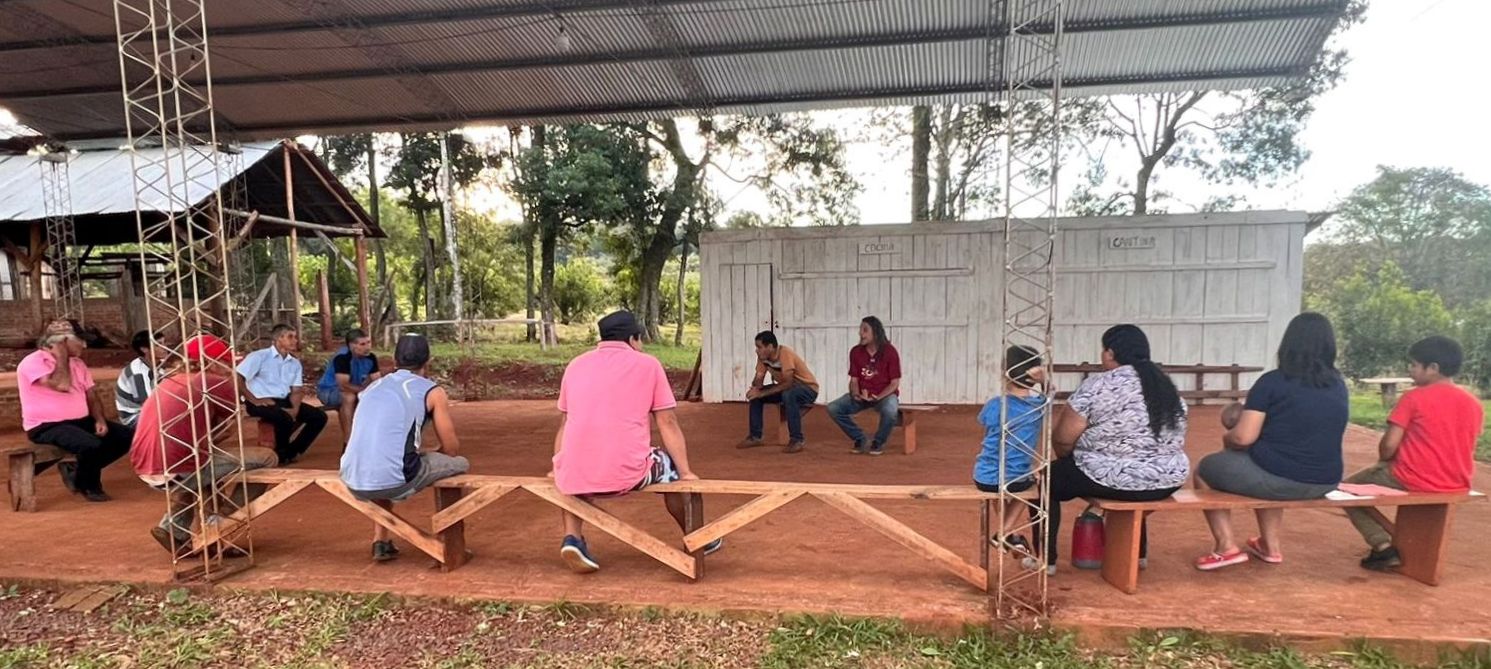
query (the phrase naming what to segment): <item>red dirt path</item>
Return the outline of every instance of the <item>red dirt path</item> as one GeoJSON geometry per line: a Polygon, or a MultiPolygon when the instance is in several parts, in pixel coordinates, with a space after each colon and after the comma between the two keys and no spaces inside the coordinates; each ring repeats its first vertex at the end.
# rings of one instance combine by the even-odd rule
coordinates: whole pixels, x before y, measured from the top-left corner
{"type": "MultiPolygon", "coordinates": [[[[302,493],[254,524],[258,567],[227,582],[233,587],[391,592],[403,595],[529,601],[561,600],[709,610],[820,612],[901,617],[923,623],[987,622],[987,599],[954,577],[819,503],[802,499],[732,535],[725,549],[709,559],[706,578],[691,584],[667,568],[597,532],[591,542],[604,571],[584,578],[565,571],[557,558],[558,516],[550,507],[521,493],[504,499],[468,521],[468,544],[478,555],[468,566],[447,575],[431,569],[410,550],[396,563],[376,565],[367,560],[369,524],[357,513],[315,490],[302,493]]],[[[1126,596],[1106,585],[1095,572],[1074,570],[1064,561],[1051,586],[1055,624],[1088,630],[1143,627],[1322,636],[1481,640],[1491,636],[1491,575],[1482,557],[1491,535],[1491,503],[1460,506],[1442,587],[1432,588],[1399,576],[1365,572],[1356,566],[1362,544],[1339,511],[1291,511],[1286,522],[1288,561],[1282,566],[1247,565],[1212,574],[1196,573],[1189,561],[1211,544],[1200,514],[1162,514],[1153,518],[1151,568],[1142,575],[1139,595],[1126,596]]],[[[91,506],[67,495],[53,474],[40,479],[38,514],[0,513],[0,579],[118,580],[164,584],[169,576],[163,553],[146,532],[163,511],[163,500],[136,480],[123,462],[105,475],[116,502],[91,506]]],[[[922,447],[915,456],[900,455],[898,439],[885,457],[853,456],[821,411],[808,416],[809,449],[793,457],[765,448],[742,452],[732,447],[745,428],[743,406],[685,405],[680,411],[697,470],[705,477],[869,483],[965,483],[978,441],[973,408],[954,408],[922,419],[922,447]]],[[[557,415],[548,400],[464,403],[454,409],[475,473],[545,474],[557,415]]],[[[905,502],[876,504],[973,560],[978,514],[974,505],[950,502],[905,502]]],[[[608,502],[609,509],[667,538],[678,534],[659,502],[649,495],[608,502]]],[[[1200,408],[1193,413],[1193,458],[1211,450],[1219,439],[1216,408],[1200,408]]],[[[1366,465],[1374,451],[1375,434],[1354,427],[1347,435],[1348,468],[1366,465]]],[[[336,468],[335,422],[299,467],[336,468]]],[[[423,519],[433,506],[427,492],[399,511],[423,519]]],[[[706,512],[713,518],[745,499],[714,496],[706,512]]],[[[1491,471],[1482,465],[1476,486],[1491,490],[1491,471]]],[[[1237,517],[1239,532],[1252,531],[1252,518],[1237,517]]]]}

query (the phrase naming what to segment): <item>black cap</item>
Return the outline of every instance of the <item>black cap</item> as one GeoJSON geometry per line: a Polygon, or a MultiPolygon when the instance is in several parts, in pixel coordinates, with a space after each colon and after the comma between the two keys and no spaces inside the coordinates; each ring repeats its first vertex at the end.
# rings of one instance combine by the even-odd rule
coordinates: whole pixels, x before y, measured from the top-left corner
{"type": "Polygon", "coordinates": [[[602,318],[598,323],[598,329],[602,341],[627,341],[636,336],[640,336],[642,330],[636,318],[630,311],[621,310],[610,314],[602,318]]]}
{"type": "Polygon", "coordinates": [[[404,369],[418,369],[424,366],[430,359],[430,349],[428,341],[424,336],[413,333],[401,335],[395,347],[395,362],[397,367],[404,369]]]}

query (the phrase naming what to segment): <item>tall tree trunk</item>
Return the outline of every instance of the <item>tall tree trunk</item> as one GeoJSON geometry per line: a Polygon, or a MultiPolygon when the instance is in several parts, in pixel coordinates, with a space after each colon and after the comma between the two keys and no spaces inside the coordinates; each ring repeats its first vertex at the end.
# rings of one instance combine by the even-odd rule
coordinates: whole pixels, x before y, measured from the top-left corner
{"type": "Polygon", "coordinates": [[[929,106],[915,106],[912,110],[912,144],[911,195],[912,201],[911,218],[912,222],[926,221],[930,218],[929,203],[930,190],[929,181],[929,163],[931,144],[932,112],[929,106]]]}
{"type": "MultiPolygon", "coordinates": [[[[375,146],[376,135],[370,135],[369,146],[367,154],[369,190],[369,213],[374,225],[381,228],[380,205],[380,186],[377,178],[376,159],[377,154],[375,146]]],[[[384,239],[374,239],[373,246],[375,257],[375,273],[377,286],[386,286],[387,266],[386,254],[383,244],[384,239]]]]}
{"type": "Polygon", "coordinates": [[[955,123],[950,106],[942,111],[936,139],[935,194],[931,212],[931,220],[948,220],[952,218],[950,197],[951,189],[951,167],[953,148],[953,127],[955,123]]]}
{"type": "Polygon", "coordinates": [[[435,289],[435,268],[433,252],[433,241],[430,237],[429,233],[426,210],[420,206],[416,206],[416,215],[420,237],[423,264],[424,306],[424,320],[435,320],[437,317],[435,289]]]}
{"type": "Polygon", "coordinates": [[[689,242],[687,237],[680,248],[680,264],[677,283],[676,311],[677,323],[674,339],[675,346],[682,346],[687,313],[686,302],[686,293],[685,289],[689,250],[689,242]]]}
{"type": "Polygon", "coordinates": [[[1133,215],[1145,215],[1148,211],[1149,192],[1150,182],[1158,161],[1146,159],[1142,163],[1136,177],[1133,215]]]}
{"type": "MultiPolygon", "coordinates": [[[[535,269],[534,236],[535,226],[534,222],[525,220],[525,229],[523,236],[523,241],[525,260],[525,318],[532,322],[535,316],[535,269]]],[[[536,324],[529,322],[526,328],[526,341],[530,343],[536,341],[536,324]]]]}
{"type": "MultiPolygon", "coordinates": [[[[526,279],[525,293],[526,317],[530,320],[534,318],[537,297],[535,293],[535,278],[534,245],[540,228],[544,223],[544,212],[534,210],[525,206],[524,213],[526,229],[524,233],[525,247],[526,279]]],[[[546,157],[546,126],[537,125],[532,128],[531,148],[546,157]]],[[[531,323],[527,328],[527,338],[530,343],[535,340],[535,326],[531,323]]],[[[545,266],[550,268],[550,283],[552,283],[552,251],[545,266]]],[[[552,322],[546,310],[544,320],[545,324],[552,322]]],[[[548,337],[546,328],[543,336],[548,337]]]]}
{"type": "Polygon", "coordinates": [[[559,233],[559,222],[544,220],[542,224],[540,239],[541,284],[539,294],[541,317],[544,323],[552,323],[556,321],[554,310],[553,292],[555,279],[555,258],[559,233]]]}
{"type": "Polygon", "coordinates": [[[652,243],[642,252],[640,282],[641,286],[638,305],[644,325],[646,341],[653,342],[661,341],[660,329],[662,300],[661,282],[667,260],[671,255],[673,234],[665,234],[660,230],[653,238],[652,243]]]}

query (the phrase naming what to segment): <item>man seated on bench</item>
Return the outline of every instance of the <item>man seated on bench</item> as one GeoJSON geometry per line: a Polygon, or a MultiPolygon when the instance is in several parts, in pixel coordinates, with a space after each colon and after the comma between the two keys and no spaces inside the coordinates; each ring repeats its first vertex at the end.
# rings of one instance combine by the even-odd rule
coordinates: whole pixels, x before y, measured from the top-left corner
{"type": "MultiPolygon", "coordinates": [[[[686,443],[675,412],[677,404],[665,370],[657,359],[642,352],[642,331],[634,315],[624,310],[607,315],[598,323],[601,341],[595,349],[571,360],[562,377],[558,407],[562,415],[555,441],[552,475],[559,492],[586,500],[636,491],[657,483],[698,479],[689,466],[686,443]],[[664,447],[651,446],[651,421],[655,419],[664,447]]],[[[565,535],[560,554],[565,563],[576,573],[592,573],[600,568],[584,540],[582,519],[565,511],[563,518],[565,535]]],[[[664,494],[665,505],[680,527],[687,531],[685,494],[664,494]]],[[[694,518],[703,519],[703,499],[695,494],[692,499],[694,518]]],[[[723,540],[717,540],[704,548],[705,555],[720,549],[723,540]]]]}
{"type": "Polygon", "coordinates": [[[349,437],[352,420],[357,406],[359,393],[369,384],[379,378],[379,365],[376,357],[372,352],[372,340],[363,330],[354,328],[348,331],[345,337],[345,345],[328,362],[324,373],[317,386],[317,397],[321,401],[323,411],[337,410],[344,452],[349,437]]]}
{"type": "Polygon", "coordinates": [[[747,439],[738,444],[738,448],[750,448],[762,445],[765,404],[780,404],[784,413],[790,439],[783,452],[794,453],[802,451],[806,443],[802,427],[802,412],[816,401],[818,394],[818,383],[803,359],[789,347],[780,346],[774,332],[764,331],[756,335],[754,342],[757,356],[756,375],[745,396],[750,401],[749,418],[749,433],[747,439]],[[763,386],[769,372],[774,383],[763,386]]]}
{"type": "MultiPolygon", "coordinates": [[[[143,403],[130,452],[131,461],[138,477],[148,485],[171,496],[169,510],[150,534],[162,547],[181,558],[191,553],[193,521],[201,494],[220,494],[226,505],[213,511],[222,515],[247,503],[258,491],[245,489],[242,498],[218,489],[219,482],[241,471],[277,466],[279,460],[271,449],[244,444],[240,460],[236,443],[215,451],[210,448],[215,436],[210,433],[211,426],[237,427],[230,424],[237,395],[231,375],[233,357],[231,348],[219,338],[205,334],[188,339],[183,351],[193,371],[179,359],[167,367],[154,392],[143,403]]],[[[216,436],[225,440],[234,437],[231,428],[216,436]]],[[[249,488],[262,488],[262,484],[250,484],[249,488]]]]}
{"type": "MultiPolygon", "coordinates": [[[[1389,416],[1387,429],[1379,445],[1380,462],[1349,477],[1349,483],[1376,485],[1411,492],[1452,493],[1469,491],[1475,470],[1474,455],[1477,440],[1483,428],[1484,410],[1479,400],[1453,382],[1463,363],[1462,347],[1455,340],[1441,336],[1432,336],[1415,343],[1409,350],[1409,373],[1415,387],[1402,396],[1389,416]]],[[[1372,551],[1360,562],[1363,568],[1382,571],[1402,566],[1401,557],[1390,532],[1380,524],[1366,508],[1347,508],[1346,512],[1372,551]]]]}
{"type": "Polygon", "coordinates": [[[248,354],[236,369],[242,378],[245,410],[249,415],[271,424],[275,434],[275,451],[281,465],[291,464],[305,452],[324,428],[327,418],[325,412],[316,407],[303,404],[303,366],[294,354],[299,348],[299,333],[289,325],[279,324],[271,330],[272,346],[248,354]]]}
{"type": "MultiPolygon", "coordinates": [[[[391,510],[393,503],[405,500],[442,479],[466,473],[469,469],[469,460],[458,455],[459,443],[450,412],[447,393],[427,377],[431,350],[427,339],[416,333],[401,336],[395,347],[396,371],[371,383],[361,394],[361,410],[354,416],[347,448],[341,459],[340,478],[355,497],[391,510]],[[425,448],[423,434],[427,424],[432,424],[439,444],[436,448],[425,448]]],[[[372,556],[375,561],[391,561],[399,554],[389,532],[381,525],[375,524],[372,556]]]]}
{"type": "MultiPolygon", "coordinates": [[[[131,343],[131,349],[137,356],[120,373],[116,381],[115,404],[120,423],[132,427],[136,425],[142,405],[152,392],[161,375],[152,363],[151,349],[152,345],[151,333],[145,329],[134,334],[131,343]]],[[[166,362],[167,351],[162,348],[156,352],[156,358],[163,366],[166,362]]]]}
{"type": "Polygon", "coordinates": [[[25,357],[19,364],[16,372],[23,426],[30,441],[35,444],[52,445],[77,456],[76,470],[59,468],[68,487],[92,502],[104,502],[112,499],[104,492],[101,482],[102,469],[128,452],[133,433],[131,428],[105,419],[103,407],[89,369],[81,357],[85,345],[71,321],[57,319],[48,326],[38,344],[38,349],[25,357]],[[68,471],[75,471],[72,481],[68,480],[68,471]]]}
{"type": "Polygon", "coordinates": [[[899,389],[901,374],[899,354],[887,337],[884,326],[876,316],[869,316],[862,320],[859,330],[860,343],[851,350],[849,357],[849,393],[829,404],[828,411],[835,422],[853,443],[852,453],[859,454],[881,455],[899,418],[899,389]],[[871,441],[853,420],[856,413],[874,409],[879,416],[879,425],[871,441]]]}

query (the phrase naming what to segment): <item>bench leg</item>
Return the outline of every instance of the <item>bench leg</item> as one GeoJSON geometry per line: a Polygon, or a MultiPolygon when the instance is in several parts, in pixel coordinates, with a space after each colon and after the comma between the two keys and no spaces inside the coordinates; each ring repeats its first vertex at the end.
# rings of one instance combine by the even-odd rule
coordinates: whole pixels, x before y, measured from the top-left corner
{"type": "MultiPolygon", "coordinates": [[[[702,527],[704,519],[695,513],[695,503],[702,493],[685,493],[684,498],[684,535],[686,536],[702,527]]],[[[696,569],[694,582],[703,577],[705,572],[705,562],[702,546],[700,550],[690,552],[689,554],[694,557],[696,569]]]]}
{"type": "Polygon", "coordinates": [[[777,441],[778,445],[786,446],[789,442],[790,438],[785,410],[778,411],[778,418],[777,441]]]}
{"type": "Polygon", "coordinates": [[[1400,553],[1402,564],[1399,570],[1402,574],[1429,585],[1438,585],[1446,551],[1453,510],[1452,504],[1400,506],[1397,513],[1394,542],[1400,553]]]}
{"type": "MultiPolygon", "coordinates": [[[[439,533],[445,559],[442,562],[441,568],[443,572],[453,571],[466,563],[469,558],[467,552],[464,531],[464,520],[454,523],[439,533]]],[[[460,488],[446,488],[436,487],[435,492],[436,508],[437,512],[450,507],[459,501],[463,496],[464,490],[460,488]]]]}
{"type": "MultiPolygon", "coordinates": [[[[991,538],[992,534],[991,513],[994,501],[986,499],[980,501],[981,511],[979,546],[980,554],[980,565],[986,572],[986,593],[992,595],[996,593],[1000,584],[993,560],[1003,558],[996,555],[991,555],[991,538]]],[[[999,519],[1002,526],[1004,514],[1001,504],[999,519]]]]}
{"type": "Polygon", "coordinates": [[[907,413],[902,415],[902,424],[904,435],[904,454],[909,455],[914,454],[917,449],[917,426],[915,413],[907,413]]]}
{"type": "Polygon", "coordinates": [[[1139,570],[1139,557],[1141,538],[1141,531],[1144,515],[1137,511],[1124,511],[1106,510],[1104,514],[1105,518],[1105,550],[1101,572],[1105,581],[1127,594],[1134,594],[1137,590],[1139,570]]]}
{"type": "Polygon", "coordinates": [[[12,511],[25,512],[34,512],[36,508],[35,485],[34,481],[35,471],[34,453],[29,452],[9,455],[9,489],[10,507],[12,511]]]}

